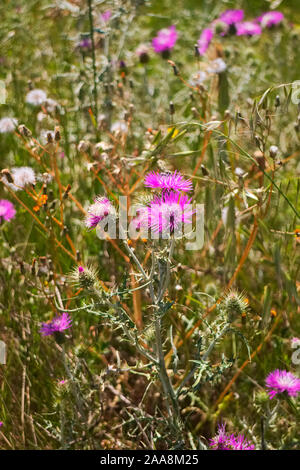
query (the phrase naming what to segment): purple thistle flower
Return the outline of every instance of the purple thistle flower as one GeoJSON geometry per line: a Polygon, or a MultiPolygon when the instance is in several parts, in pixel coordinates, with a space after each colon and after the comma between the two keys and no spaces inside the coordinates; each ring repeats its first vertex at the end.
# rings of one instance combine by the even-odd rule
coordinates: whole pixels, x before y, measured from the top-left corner
{"type": "Polygon", "coordinates": [[[165,28],[159,31],[158,32],[157,36],[153,38],[152,43],[153,48],[155,52],[159,53],[165,51],[171,50],[174,46],[177,40],[178,34],[175,25],[173,25],[168,28],[165,28]]]}
{"type": "Polygon", "coordinates": [[[236,32],[237,36],[247,35],[250,36],[259,35],[263,32],[261,28],[256,22],[252,21],[245,21],[247,22],[237,23],[236,26],[236,32]]]}
{"type": "Polygon", "coordinates": [[[14,218],[16,213],[13,203],[9,202],[11,201],[6,200],[2,199],[4,200],[0,200],[0,223],[3,217],[3,220],[8,221],[14,218]]]}
{"type": "Polygon", "coordinates": [[[0,422],[0,427],[4,426],[3,425],[3,422],[1,420],[0,422]]]}
{"type": "Polygon", "coordinates": [[[200,55],[203,56],[207,50],[211,41],[213,37],[213,33],[212,29],[208,28],[207,28],[203,30],[197,43],[198,43],[198,50],[200,55]]]}
{"type": "Polygon", "coordinates": [[[184,224],[192,223],[192,215],[196,212],[191,205],[191,199],[187,199],[189,197],[178,192],[170,192],[164,191],[160,197],[155,197],[153,201],[151,201],[148,214],[149,226],[151,228],[152,232],[166,237],[173,234],[178,235],[182,235],[184,224]]]}
{"type": "Polygon", "coordinates": [[[227,10],[220,15],[219,20],[220,20],[228,25],[231,25],[242,21],[244,17],[244,12],[245,11],[236,9],[237,10],[227,10]]]}
{"type": "Polygon", "coordinates": [[[146,187],[155,188],[159,188],[168,190],[181,191],[190,192],[193,188],[192,183],[190,179],[185,180],[179,171],[175,170],[175,172],[167,174],[156,172],[149,172],[145,178],[144,183],[146,187]]]}
{"type": "Polygon", "coordinates": [[[243,434],[240,434],[236,436],[233,434],[227,434],[225,428],[225,424],[223,424],[218,426],[218,432],[215,437],[211,439],[209,444],[212,450],[255,450],[255,446],[251,442],[246,440],[243,434]]]}
{"type": "Polygon", "coordinates": [[[90,50],[92,47],[92,42],[90,38],[86,38],[82,39],[78,44],[78,47],[82,49],[90,50]]]}
{"type": "Polygon", "coordinates": [[[291,340],[291,344],[292,346],[297,345],[299,344],[300,346],[300,338],[296,337],[293,337],[291,340]]]}
{"type": "Polygon", "coordinates": [[[57,332],[62,332],[65,330],[70,328],[71,326],[72,321],[68,313],[63,313],[62,315],[58,315],[49,322],[47,323],[42,323],[42,325],[40,329],[41,334],[44,336],[48,336],[53,334],[57,332]]]}
{"type": "Polygon", "coordinates": [[[266,381],[266,385],[269,390],[268,391],[271,400],[276,394],[286,392],[291,397],[296,397],[300,390],[300,379],[291,373],[285,370],[281,370],[277,369],[272,372],[267,376],[266,381]]]}
{"type": "Polygon", "coordinates": [[[116,212],[114,207],[110,201],[105,197],[96,197],[94,203],[88,207],[88,213],[85,219],[85,224],[88,228],[92,229],[96,227],[102,220],[109,216],[115,216],[116,212]]]}
{"type": "Polygon", "coordinates": [[[282,13],[278,11],[271,11],[273,12],[269,12],[265,13],[256,19],[261,23],[261,27],[266,27],[270,28],[271,27],[279,24],[283,21],[284,17],[283,13],[282,13]]]}
{"type": "Polygon", "coordinates": [[[104,12],[101,15],[101,19],[102,19],[104,23],[108,22],[112,14],[111,10],[108,10],[104,12]]]}

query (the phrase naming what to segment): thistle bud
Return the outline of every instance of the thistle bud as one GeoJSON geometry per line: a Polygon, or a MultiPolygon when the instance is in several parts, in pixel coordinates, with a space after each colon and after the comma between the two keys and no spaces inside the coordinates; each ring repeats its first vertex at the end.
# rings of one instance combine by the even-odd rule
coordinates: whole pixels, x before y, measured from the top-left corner
{"type": "Polygon", "coordinates": [[[202,175],[204,176],[208,176],[209,174],[208,170],[207,170],[203,164],[201,166],[202,175]]]}
{"type": "Polygon", "coordinates": [[[172,116],[175,112],[175,107],[173,102],[171,101],[169,104],[170,113],[172,116]]]}
{"type": "Polygon", "coordinates": [[[70,276],[70,279],[82,288],[88,290],[93,290],[97,283],[97,272],[94,268],[90,267],[84,267],[81,265],[77,266],[79,267],[75,267],[70,276]]]}
{"type": "Polygon", "coordinates": [[[222,305],[227,315],[228,322],[233,322],[236,318],[240,318],[245,311],[246,313],[248,306],[248,304],[247,300],[244,295],[238,293],[234,291],[230,291],[225,297],[222,303],[222,305]]]}
{"type": "Polygon", "coordinates": [[[280,106],[281,102],[280,104],[280,97],[278,94],[275,99],[275,106],[276,108],[280,106]]]}

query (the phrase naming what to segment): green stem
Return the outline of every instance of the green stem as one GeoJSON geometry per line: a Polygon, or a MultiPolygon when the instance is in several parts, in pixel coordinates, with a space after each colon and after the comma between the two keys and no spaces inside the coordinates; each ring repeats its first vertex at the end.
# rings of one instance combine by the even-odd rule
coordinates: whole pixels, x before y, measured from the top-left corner
{"type": "Polygon", "coordinates": [[[96,66],[95,47],[94,34],[93,15],[93,11],[92,0],[88,0],[89,20],[90,28],[90,32],[92,47],[92,55],[93,77],[93,86],[94,108],[94,114],[96,122],[97,126],[98,124],[98,102],[97,81],[97,73],[96,66]]]}

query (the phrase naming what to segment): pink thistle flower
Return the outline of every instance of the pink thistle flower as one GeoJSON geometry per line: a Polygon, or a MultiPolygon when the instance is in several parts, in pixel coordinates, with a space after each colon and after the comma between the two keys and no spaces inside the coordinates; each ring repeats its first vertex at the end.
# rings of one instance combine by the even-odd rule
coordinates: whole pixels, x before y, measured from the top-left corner
{"type": "Polygon", "coordinates": [[[246,440],[243,434],[236,436],[233,434],[227,434],[225,428],[225,424],[223,424],[218,426],[218,432],[215,437],[211,439],[209,444],[212,450],[255,450],[255,446],[251,442],[246,440]]]}
{"type": "Polygon", "coordinates": [[[0,427],[4,426],[3,425],[3,422],[1,420],[0,422],[0,427]]]}
{"type": "Polygon", "coordinates": [[[298,345],[299,344],[300,346],[300,338],[296,337],[293,337],[291,340],[291,344],[293,348],[294,345],[298,345]]]}
{"type": "Polygon", "coordinates": [[[198,50],[200,55],[203,56],[207,50],[211,41],[213,37],[213,33],[212,29],[208,28],[207,28],[203,30],[197,43],[198,43],[198,50]]]}
{"type": "Polygon", "coordinates": [[[107,217],[115,217],[116,213],[115,209],[111,202],[105,197],[96,197],[94,203],[88,207],[88,214],[85,219],[85,224],[88,228],[92,229],[96,227],[98,223],[107,217]]]}
{"type": "Polygon", "coordinates": [[[177,40],[178,36],[175,25],[173,25],[168,28],[161,29],[158,33],[156,37],[153,38],[152,43],[153,48],[156,53],[158,53],[171,50],[174,46],[177,40]]]}
{"type": "Polygon", "coordinates": [[[191,199],[187,199],[189,197],[178,192],[165,192],[159,197],[155,197],[153,201],[151,201],[149,208],[149,226],[154,234],[155,233],[161,235],[165,238],[171,235],[182,235],[184,224],[192,223],[192,217],[195,212],[191,205],[191,199]]]}
{"type": "Polygon", "coordinates": [[[193,189],[192,183],[190,179],[185,180],[179,171],[175,170],[175,172],[166,174],[157,172],[149,172],[146,176],[144,182],[145,186],[151,188],[159,188],[169,190],[189,192],[193,189]]]}
{"type": "Polygon", "coordinates": [[[40,329],[41,334],[44,336],[48,336],[53,334],[57,332],[62,332],[65,330],[70,328],[71,326],[72,321],[68,313],[63,313],[63,314],[59,316],[60,315],[57,316],[49,322],[47,323],[43,323],[40,329]]]}
{"type": "Polygon", "coordinates": [[[92,42],[90,38],[84,38],[78,43],[78,47],[83,50],[90,50],[92,47],[92,42]]]}
{"type": "Polygon", "coordinates": [[[256,22],[252,21],[245,21],[247,22],[237,23],[236,26],[236,32],[237,36],[247,35],[250,36],[259,35],[263,32],[261,28],[256,22]]]}
{"type": "Polygon", "coordinates": [[[227,25],[231,25],[242,21],[244,17],[244,12],[245,11],[236,9],[237,10],[227,10],[220,15],[219,20],[227,24],[227,25]]]}
{"type": "Polygon", "coordinates": [[[13,203],[7,200],[0,200],[0,223],[3,217],[3,220],[8,221],[14,218],[16,213],[13,203]]]}
{"type": "Polygon", "coordinates": [[[79,273],[80,273],[84,272],[84,268],[81,266],[79,266],[78,269],[79,273]]]}
{"type": "Polygon", "coordinates": [[[279,24],[283,21],[284,17],[283,13],[282,13],[278,11],[271,11],[273,12],[269,12],[265,13],[256,19],[261,23],[261,27],[266,27],[270,28],[271,27],[279,24]]]}
{"type": "Polygon", "coordinates": [[[267,376],[266,381],[266,385],[269,390],[268,391],[271,400],[276,394],[286,392],[291,397],[296,397],[300,390],[300,379],[291,373],[285,370],[281,370],[277,369],[272,372],[267,376]]]}
{"type": "Polygon", "coordinates": [[[101,19],[102,19],[104,23],[108,22],[112,14],[113,13],[109,10],[106,11],[101,14],[101,19]]]}

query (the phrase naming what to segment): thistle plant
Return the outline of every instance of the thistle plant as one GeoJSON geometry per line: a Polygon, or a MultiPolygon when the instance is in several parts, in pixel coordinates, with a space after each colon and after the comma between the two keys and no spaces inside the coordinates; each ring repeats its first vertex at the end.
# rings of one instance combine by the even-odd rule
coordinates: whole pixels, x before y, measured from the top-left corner
{"type": "Polygon", "coordinates": [[[117,449],[270,450],[299,448],[297,422],[299,415],[299,206],[299,66],[297,17],[300,9],[285,2],[266,12],[258,2],[222,2],[183,2],[175,9],[169,0],[156,2],[78,0],[62,2],[21,1],[1,3],[0,110],[0,354],[0,400],[0,449],[117,449]]]}

